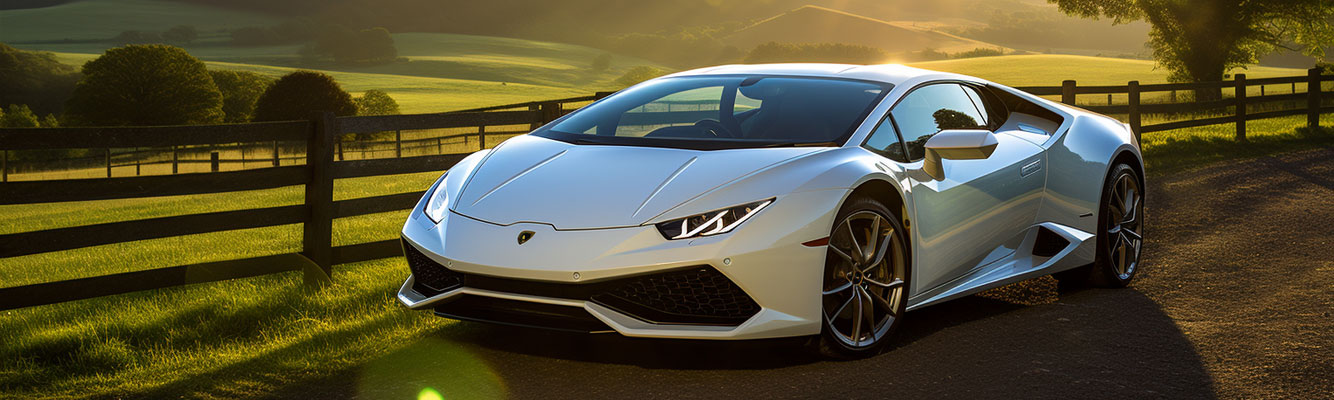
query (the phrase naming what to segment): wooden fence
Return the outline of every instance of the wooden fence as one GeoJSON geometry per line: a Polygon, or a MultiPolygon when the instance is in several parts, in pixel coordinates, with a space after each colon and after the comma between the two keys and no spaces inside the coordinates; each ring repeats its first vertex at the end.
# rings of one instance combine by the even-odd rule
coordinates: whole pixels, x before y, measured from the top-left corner
{"type": "Polygon", "coordinates": [[[486,147],[487,126],[522,125],[533,129],[566,113],[565,104],[593,101],[607,94],[591,96],[537,103],[537,107],[437,114],[341,117],[323,112],[308,121],[298,121],[211,126],[0,129],[0,150],[9,151],[77,148],[128,148],[202,146],[241,143],[302,142],[306,146],[303,165],[274,166],[249,170],[87,179],[0,182],[0,205],[42,203],[218,193],[304,185],[304,204],[142,219],[0,235],[0,259],[109,244],[215,232],[295,224],[303,224],[302,252],[177,266],[67,280],[0,288],[0,310],[34,306],[131,292],[292,271],[303,271],[306,283],[317,286],[329,282],[333,265],[402,255],[398,239],[342,246],[332,246],[333,219],[410,209],[422,195],[421,191],[333,201],[334,180],[338,179],[446,170],[468,153],[395,158],[335,161],[337,138],[347,134],[461,127],[476,127],[478,150],[486,147]]]}
{"type": "MultiPolygon", "coordinates": [[[[479,150],[488,147],[486,126],[523,125],[532,130],[583,104],[608,95],[603,92],[593,96],[483,108],[438,114],[344,117],[321,114],[307,121],[208,126],[104,128],[0,129],[0,165],[7,159],[8,151],[77,148],[151,148],[285,142],[304,143],[304,164],[287,166],[275,160],[272,166],[248,170],[80,179],[0,182],[0,204],[24,204],[215,193],[305,185],[305,204],[143,219],[0,235],[0,259],[116,243],[299,223],[303,225],[302,252],[186,265],[44,283],[0,288],[0,310],[19,308],[145,290],[301,270],[308,284],[319,285],[329,282],[333,265],[402,255],[398,239],[339,246],[332,246],[333,219],[410,209],[423,193],[415,192],[333,201],[333,181],[338,179],[447,170],[467,153],[403,157],[403,141],[397,133],[394,157],[353,160],[338,160],[339,138],[346,134],[444,128],[474,128],[479,150]]],[[[1305,76],[1248,80],[1239,73],[1233,81],[1177,84],[1145,84],[1130,82],[1124,86],[1079,86],[1072,80],[1060,86],[1019,88],[1038,96],[1058,96],[1065,104],[1075,104],[1079,95],[1115,95],[1126,95],[1126,104],[1078,104],[1094,112],[1123,116],[1137,134],[1199,126],[1236,123],[1237,139],[1245,139],[1246,121],[1306,114],[1310,126],[1318,126],[1320,114],[1334,111],[1320,103],[1331,95],[1320,90],[1321,83],[1334,80],[1313,69],[1305,76]],[[1142,102],[1145,93],[1162,92],[1194,91],[1233,89],[1233,96],[1204,102],[1142,102]],[[1141,126],[1144,114],[1190,114],[1215,112],[1214,116],[1141,126]],[[1246,106],[1268,103],[1302,106],[1251,113],[1246,106]],[[1291,93],[1264,95],[1266,85],[1290,85],[1291,93]],[[1230,115],[1217,116],[1218,109],[1230,109],[1230,115]],[[1249,90],[1259,87],[1260,95],[1251,97],[1249,90]]],[[[210,160],[216,170],[221,161],[216,156],[210,160]]],[[[0,166],[6,175],[9,166],[0,166]]]]}

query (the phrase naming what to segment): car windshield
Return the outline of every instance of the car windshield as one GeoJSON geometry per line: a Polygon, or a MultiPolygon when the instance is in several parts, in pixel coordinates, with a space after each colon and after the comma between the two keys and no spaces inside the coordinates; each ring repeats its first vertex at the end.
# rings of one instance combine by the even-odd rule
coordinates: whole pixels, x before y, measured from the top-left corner
{"type": "Polygon", "coordinates": [[[840,146],[890,88],[889,84],[845,79],[767,76],[704,76],[671,78],[653,81],[627,89],[573,113],[533,133],[537,136],[579,144],[597,144],[666,147],[706,150],[721,149],[791,146],[840,146]]]}

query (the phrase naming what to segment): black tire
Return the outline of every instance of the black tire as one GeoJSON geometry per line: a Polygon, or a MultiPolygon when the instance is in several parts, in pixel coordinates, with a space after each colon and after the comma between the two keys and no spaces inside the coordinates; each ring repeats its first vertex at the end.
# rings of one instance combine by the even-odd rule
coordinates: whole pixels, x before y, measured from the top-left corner
{"type": "Polygon", "coordinates": [[[905,230],[897,214],[891,211],[880,202],[868,197],[855,197],[848,200],[837,214],[830,235],[825,265],[823,292],[820,296],[822,317],[822,333],[810,341],[811,349],[825,357],[840,359],[852,359],[872,356],[882,351],[902,322],[906,308],[910,267],[905,230]],[[879,231],[874,238],[876,246],[872,247],[871,231],[879,231]],[[869,256],[862,252],[866,249],[874,251],[869,256]],[[860,234],[862,238],[854,240],[854,232],[860,234]],[[865,333],[860,330],[863,325],[869,326],[865,333]]]}
{"type": "Polygon", "coordinates": [[[1096,287],[1119,288],[1128,286],[1140,268],[1139,260],[1143,250],[1144,206],[1144,189],[1137,173],[1129,165],[1119,164],[1112,168],[1104,184],[1098,212],[1097,251],[1094,264],[1054,274],[1063,287],[1082,287],[1091,285],[1096,287]]]}

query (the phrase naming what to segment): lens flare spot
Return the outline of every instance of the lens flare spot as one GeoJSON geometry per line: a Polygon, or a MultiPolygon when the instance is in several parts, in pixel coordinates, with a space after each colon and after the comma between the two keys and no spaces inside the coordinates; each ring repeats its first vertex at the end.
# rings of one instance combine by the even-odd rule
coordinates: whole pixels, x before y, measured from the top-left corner
{"type": "Polygon", "coordinates": [[[418,400],[443,400],[441,394],[434,389],[429,387],[427,387],[420,391],[417,397],[418,400]]]}

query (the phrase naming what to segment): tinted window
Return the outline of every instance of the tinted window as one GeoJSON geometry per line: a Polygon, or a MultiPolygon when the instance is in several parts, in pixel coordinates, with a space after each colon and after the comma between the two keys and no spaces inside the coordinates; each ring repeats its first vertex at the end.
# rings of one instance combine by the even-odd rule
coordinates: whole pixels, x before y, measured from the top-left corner
{"type": "Polygon", "coordinates": [[[986,129],[986,118],[979,112],[972,99],[960,84],[936,84],[919,88],[910,93],[891,110],[891,115],[906,143],[909,160],[916,160],[924,157],[924,147],[927,140],[937,132],[949,129],[986,129]]]}
{"type": "Polygon", "coordinates": [[[847,139],[891,85],[853,80],[764,76],[708,76],[661,79],[633,87],[575,112],[558,122],[533,133],[538,136],[580,144],[607,144],[708,149],[795,145],[839,146],[847,139]]]}
{"type": "Polygon", "coordinates": [[[879,153],[886,157],[899,162],[909,162],[910,160],[905,152],[901,141],[892,121],[886,117],[875,130],[871,133],[864,146],[869,149],[879,153]]]}

